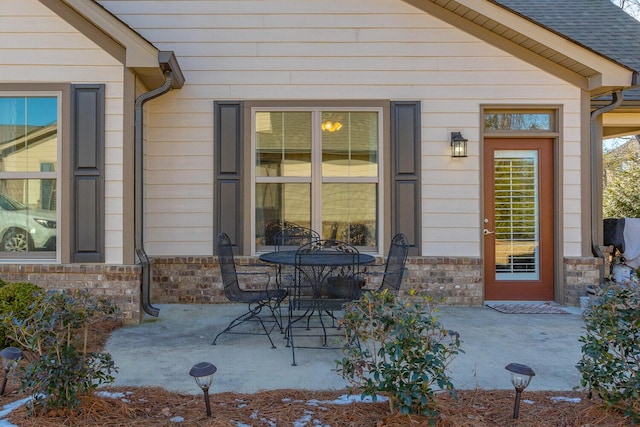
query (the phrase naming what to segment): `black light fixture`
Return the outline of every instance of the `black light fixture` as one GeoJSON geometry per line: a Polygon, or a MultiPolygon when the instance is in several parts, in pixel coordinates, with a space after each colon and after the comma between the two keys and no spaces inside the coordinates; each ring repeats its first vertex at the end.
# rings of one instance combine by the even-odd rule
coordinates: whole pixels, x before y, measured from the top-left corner
{"type": "Polygon", "coordinates": [[[463,157],[467,157],[467,144],[468,140],[464,138],[460,132],[451,132],[451,156],[455,158],[463,157]]]}
{"type": "Polygon", "coordinates": [[[533,376],[535,376],[535,372],[528,366],[516,363],[511,363],[504,368],[511,372],[511,381],[516,391],[516,395],[513,415],[513,419],[517,419],[519,415],[519,409],[521,394],[524,389],[528,386],[533,376]]]}
{"type": "Polygon", "coordinates": [[[4,377],[0,391],[0,395],[4,395],[4,393],[7,382],[9,372],[15,367],[20,359],[22,359],[23,355],[22,351],[15,347],[8,347],[0,351],[0,356],[2,359],[2,363],[4,371],[4,377]]]}
{"type": "Polygon", "coordinates": [[[213,376],[217,369],[214,365],[208,362],[200,362],[192,367],[189,373],[195,380],[198,386],[203,390],[207,416],[211,416],[211,410],[208,391],[213,381],[213,376]]]}

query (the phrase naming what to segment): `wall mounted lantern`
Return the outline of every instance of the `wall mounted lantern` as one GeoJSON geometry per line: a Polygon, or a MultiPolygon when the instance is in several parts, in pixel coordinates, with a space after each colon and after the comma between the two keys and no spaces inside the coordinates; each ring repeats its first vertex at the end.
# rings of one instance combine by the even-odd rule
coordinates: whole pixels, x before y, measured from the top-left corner
{"type": "Polygon", "coordinates": [[[9,372],[17,365],[19,360],[22,359],[23,355],[22,351],[20,349],[13,347],[8,347],[0,351],[0,356],[2,359],[2,363],[4,371],[4,377],[0,391],[0,395],[4,395],[4,393],[7,382],[9,372]]]}
{"type": "Polygon", "coordinates": [[[522,391],[528,386],[533,376],[535,376],[535,372],[528,366],[516,363],[511,363],[504,368],[511,372],[511,381],[516,391],[516,395],[513,415],[513,419],[517,419],[519,415],[519,405],[522,391]]]}
{"type": "Polygon", "coordinates": [[[198,386],[203,390],[207,416],[211,416],[211,410],[208,391],[213,381],[213,376],[217,369],[214,365],[208,362],[200,362],[192,367],[189,373],[195,380],[198,386]]]}
{"type": "Polygon", "coordinates": [[[455,158],[463,157],[467,157],[467,144],[468,140],[464,138],[460,132],[451,132],[451,142],[450,140],[451,148],[451,156],[455,158]]]}

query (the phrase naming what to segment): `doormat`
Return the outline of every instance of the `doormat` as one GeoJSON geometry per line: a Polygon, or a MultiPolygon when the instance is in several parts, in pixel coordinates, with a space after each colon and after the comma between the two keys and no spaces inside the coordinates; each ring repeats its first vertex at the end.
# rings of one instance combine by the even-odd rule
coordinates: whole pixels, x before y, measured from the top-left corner
{"type": "Polygon", "coordinates": [[[534,303],[525,303],[521,304],[517,303],[486,303],[486,306],[502,313],[511,314],[569,314],[568,312],[557,306],[542,303],[538,304],[534,303]]]}

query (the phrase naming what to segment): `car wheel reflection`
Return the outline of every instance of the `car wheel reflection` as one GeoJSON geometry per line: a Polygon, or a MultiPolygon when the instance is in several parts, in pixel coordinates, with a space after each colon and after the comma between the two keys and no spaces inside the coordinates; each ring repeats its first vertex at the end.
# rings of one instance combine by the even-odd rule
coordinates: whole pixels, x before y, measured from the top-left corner
{"type": "Polygon", "coordinates": [[[32,251],[34,247],[33,241],[29,234],[25,230],[17,228],[12,228],[6,231],[0,242],[0,250],[8,252],[17,252],[32,251]]]}
{"type": "Polygon", "coordinates": [[[21,252],[42,251],[56,251],[56,234],[57,228],[56,211],[52,209],[31,208],[5,194],[0,193],[0,252],[21,252]]]}

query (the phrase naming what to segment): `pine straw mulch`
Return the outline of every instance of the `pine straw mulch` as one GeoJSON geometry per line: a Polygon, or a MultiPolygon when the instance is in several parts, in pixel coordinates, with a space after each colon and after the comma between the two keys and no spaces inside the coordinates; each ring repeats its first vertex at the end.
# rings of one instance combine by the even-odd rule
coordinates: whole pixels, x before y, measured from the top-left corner
{"type": "MultiPolygon", "coordinates": [[[[241,394],[228,392],[211,395],[212,416],[207,418],[202,395],[191,395],[172,393],[160,388],[106,388],[108,397],[91,396],[84,399],[81,409],[72,415],[51,414],[28,417],[26,408],[21,407],[10,414],[9,421],[20,427],[48,427],[71,426],[93,427],[130,426],[141,427],[182,426],[215,427],[263,426],[400,427],[418,427],[430,425],[428,418],[417,416],[404,416],[390,413],[388,402],[366,403],[345,403],[337,398],[345,392],[335,391],[276,390],[249,394],[241,394]]],[[[440,414],[436,425],[443,427],[472,427],[495,426],[531,427],[562,426],[596,426],[619,427],[631,425],[630,421],[619,414],[604,409],[598,402],[587,399],[584,392],[524,392],[518,421],[512,419],[515,392],[506,390],[494,391],[474,390],[460,392],[457,401],[446,395],[438,396],[437,403],[440,414]],[[581,398],[579,403],[563,401],[555,403],[549,398],[558,397],[581,398]]],[[[4,404],[16,399],[16,394],[0,398],[0,403],[4,404]]]]}
{"type": "MultiPolygon", "coordinates": [[[[28,416],[26,407],[22,406],[8,414],[9,421],[18,427],[58,427],[63,426],[96,427],[128,426],[137,427],[244,427],[248,426],[341,427],[418,427],[431,425],[426,417],[392,415],[388,402],[366,403],[362,402],[348,403],[339,397],[346,395],[346,391],[277,390],[246,394],[228,392],[211,394],[212,417],[206,417],[203,396],[173,393],[161,388],[106,387],[99,390],[107,393],[83,397],[81,408],[71,414],[43,414],[28,416]]],[[[476,427],[493,426],[532,427],[562,426],[619,427],[631,425],[630,421],[618,413],[604,409],[601,400],[588,398],[583,391],[551,392],[523,391],[519,420],[512,420],[515,390],[471,390],[458,392],[458,401],[445,394],[437,396],[437,406],[440,414],[436,425],[442,427],[476,427]],[[565,401],[554,402],[551,397],[580,398],[580,403],[565,401]]],[[[91,325],[89,351],[100,351],[111,331],[122,325],[118,320],[108,320],[91,325]]],[[[17,393],[18,383],[14,376],[10,376],[5,395],[0,397],[0,407],[27,396],[17,393]]]]}

